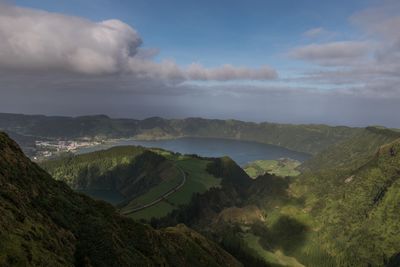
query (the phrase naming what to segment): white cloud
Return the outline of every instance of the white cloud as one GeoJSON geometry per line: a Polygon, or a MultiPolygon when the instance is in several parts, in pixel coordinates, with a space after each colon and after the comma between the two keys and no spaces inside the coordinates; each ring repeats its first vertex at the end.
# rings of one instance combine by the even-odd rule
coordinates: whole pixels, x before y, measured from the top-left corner
{"type": "Polygon", "coordinates": [[[400,31],[400,3],[397,1],[384,1],[383,4],[360,11],[351,17],[350,21],[360,29],[364,39],[369,40],[363,42],[357,41],[335,42],[320,44],[313,44],[296,48],[289,52],[290,57],[311,62],[318,65],[318,70],[314,69],[304,72],[302,77],[298,80],[312,84],[322,84],[329,86],[339,85],[342,89],[335,89],[338,93],[363,97],[389,99],[400,99],[400,31]],[[330,67],[335,66],[335,68],[321,68],[321,66],[330,67]]]}
{"type": "Polygon", "coordinates": [[[289,52],[289,56],[295,59],[303,60],[312,62],[316,63],[320,65],[328,66],[343,65],[350,65],[354,63],[354,60],[358,61],[366,58],[371,48],[371,44],[367,42],[351,41],[343,41],[341,42],[333,42],[321,44],[312,44],[296,48],[289,52]]]}
{"type": "MultiPolygon", "coordinates": [[[[310,62],[317,65],[317,69],[306,70],[300,78],[296,78],[291,81],[300,81],[307,84],[314,85],[322,85],[335,88],[334,90],[339,94],[370,98],[393,99],[400,100],[400,94],[400,1],[389,0],[379,2],[379,4],[360,11],[350,17],[350,22],[360,30],[359,34],[365,41],[352,40],[354,41],[331,42],[322,44],[312,44],[292,49],[288,54],[293,58],[310,62]]],[[[314,30],[315,35],[320,31],[314,30]]]]}
{"type": "Polygon", "coordinates": [[[155,62],[152,58],[157,52],[157,50],[141,49],[142,40],[136,30],[130,26],[118,20],[108,20],[100,22],[93,22],[82,18],[47,12],[37,10],[6,5],[0,5],[0,70],[22,71],[29,72],[62,72],[89,75],[116,74],[129,74],[141,79],[155,79],[174,83],[189,80],[261,80],[277,78],[276,71],[269,67],[265,67],[258,69],[240,68],[228,65],[213,69],[209,69],[196,65],[191,66],[187,69],[181,68],[172,60],[165,60],[160,63],[155,62]]]}
{"type": "Polygon", "coordinates": [[[359,27],[367,33],[369,34],[369,37],[378,37],[383,38],[386,40],[395,41],[400,38],[399,24],[400,26],[400,2],[396,0],[381,0],[378,6],[374,6],[360,11],[356,13],[350,17],[350,21],[355,25],[359,27]]]}
{"type": "Polygon", "coordinates": [[[230,65],[224,65],[221,67],[212,69],[208,69],[199,64],[191,64],[187,69],[187,73],[188,79],[193,80],[214,80],[218,81],[237,80],[243,79],[256,80],[267,80],[274,79],[278,76],[276,71],[270,67],[264,66],[258,69],[251,69],[243,67],[237,67],[230,65]]]}
{"type": "Polygon", "coordinates": [[[44,71],[48,70],[57,71],[67,71],[88,74],[97,74],[116,73],[126,70],[129,61],[136,53],[142,41],[136,31],[126,24],[117,20],[109,20],[97,23],[80,18],[45,12],[36,10],[2,5],[0,10],[0,63],[2,69],[44,71]]]}
{"type": "Polygon", "coordinates": [[[322,34],[326,31],[321,27],[316,27],[318,28],[314,28],[310,29],[303,33],[304,36],[309,37],[314,37],[322,34]]]}

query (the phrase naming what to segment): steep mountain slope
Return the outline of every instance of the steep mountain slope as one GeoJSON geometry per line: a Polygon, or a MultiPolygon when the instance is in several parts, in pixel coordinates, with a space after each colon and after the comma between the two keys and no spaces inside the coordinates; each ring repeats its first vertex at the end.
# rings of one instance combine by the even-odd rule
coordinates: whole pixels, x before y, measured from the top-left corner
{"type": "Polygon", "coordinates": [[[395,257],[400,251],[400,215],[399,211],[400,203],[400,139],[381,147],[375,157],[369,162],[347,176],[341,178],[342,186],[338,186],[335,194],[330,194],[326,202],[326,206],[318,216],[322,226],[321,232],[323,240],[330,243],[327,250],[338,258],[338,262],[346,262],[348,266],[354,265],[367,266],[381,266],[385,263],[389,262],[391,257],[395,257]]]}
{"type": "Polygon", "coordinates": [[[244,140],[276,145],[301,152],[315,154],[336,143],[351,137],[363,129],[358,128],[342,127],[334,127],[323,125],[297,125],[270,123],[256,123],[233,120],[216,120],[197,118],[190,118],[179,120],[170,120],[156,117],[143,120],[125,119],[112,119],[104,115],[77,117],[53,117],[34,115],[4,114],[0,115],[0,129],[7,130],[23,135],[51,138],[65,138],[69,139],[86,137],[93,138],[109,138],[134,137],[142,139],[155,139],[185,137],[209,137],[244,140]]]}
{"type": "Polygon", "coordinates": [[[313,207],[314,204],[321,207],[324,206],[325,200],[328,196],[333,195],[344,185],[344,180],[350,181],[353,173],[364,166],[375,157],[376,153],[380,147],[397,139],[400,138],[400,133],[392,130],[373,127],[366,127],[364,131],[347,140],[334,145],[312,158],[300,166],[304,174],[297,177],[294,181],[292,188],[293,193],[297,195],[303,195],[308,203],[313,207]]]}
{"type": "Polygon", "coordinates": [[[95,201],[83,195],[75,193],[63,182],[56,181],[40,168],[25,157],[17,145],[6,135],[0,132],[0,215],[0,266],[7,266],[190,266],[240,266],[239,262],[215,244],[185,226],[156,230],[116,214],[113,207],[103,202],[95,201]]]}

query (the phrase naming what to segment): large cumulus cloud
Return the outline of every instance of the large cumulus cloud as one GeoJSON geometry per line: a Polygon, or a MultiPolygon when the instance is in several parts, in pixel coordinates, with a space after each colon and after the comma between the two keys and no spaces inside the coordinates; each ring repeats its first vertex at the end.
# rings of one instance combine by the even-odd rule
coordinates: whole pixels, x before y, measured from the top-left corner
{"type": "Polygon", "coordinates": [[[129,61],[136,53],[142,41],[136,31],[126,24],[117,20],[109,20],[96,23],[84,19],[17,7],[2,5],[0,9],[0,61],[0,67],[4,69],[37,71],[44,70],[52,70],[67,71],[88,74],[100,74],[126,71],[129,65],[129,61]]]}

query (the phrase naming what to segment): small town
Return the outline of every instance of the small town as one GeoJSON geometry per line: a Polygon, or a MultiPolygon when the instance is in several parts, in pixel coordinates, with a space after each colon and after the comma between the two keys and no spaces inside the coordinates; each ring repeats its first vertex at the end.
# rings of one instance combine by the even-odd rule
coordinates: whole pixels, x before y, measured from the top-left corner
{"type": "Polygon", "coordinates": [[[63,153],[69,153],[67,152],[75,153],[80,149],[85,147],[94,146],[102,143],[98,141],[90,141],[84,140],[86,141],[66,140],[59,140],[55,141],[35,141],[36,155],[32,159],[37,160],[44,158],[48,158],[63,153]]]}

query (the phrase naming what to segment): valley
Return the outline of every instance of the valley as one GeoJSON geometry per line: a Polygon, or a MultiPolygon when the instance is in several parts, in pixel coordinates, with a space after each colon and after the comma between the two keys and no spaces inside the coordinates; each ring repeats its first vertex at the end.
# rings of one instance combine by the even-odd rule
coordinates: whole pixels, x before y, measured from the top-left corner
{"type": "MultiPolygon", "coordinates": [[[[109,202],[121,216],[146,224],[162,231],[183,224],[198,232],[231,254],[246,266],[369,266],[396,266],[398,261],[400,229],[396,223],[399,219],[395,210],[399,203],[398,196],[399,169],[398,164],[400,132],[379,127],[349,129],[352,133],[316,152],[298,152],[285,148],[262,143],[210,137],[188,137],[152,140],[116,139],[78,149],[75,153],[64,153],[39,163],[54,179],[63,182],[76,191],[109,202]],[[372,244],[360,242],[368,236],[372,244]]],[[[304,134],[303,139],[312,138],[304,134]]]]}

